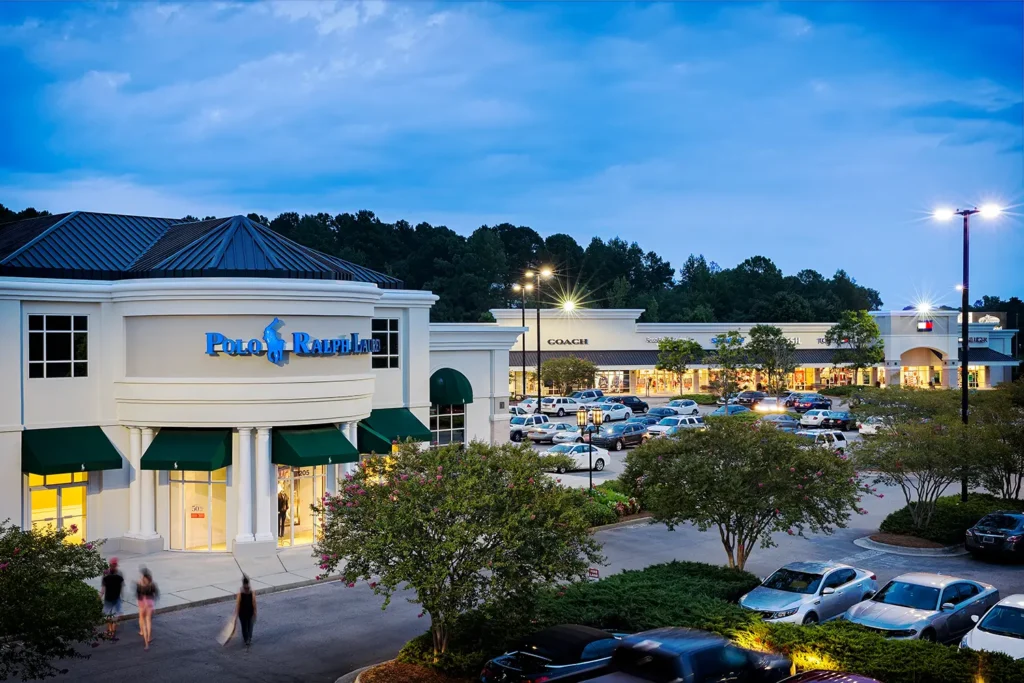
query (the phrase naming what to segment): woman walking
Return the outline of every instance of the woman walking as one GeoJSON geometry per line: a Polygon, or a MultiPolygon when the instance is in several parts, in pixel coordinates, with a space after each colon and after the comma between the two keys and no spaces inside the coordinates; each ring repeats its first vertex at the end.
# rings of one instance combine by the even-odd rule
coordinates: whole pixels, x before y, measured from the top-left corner
{"type": "Polygon", "coordinates": [[[142,567],[140,580],[136,585],[137,602],[139,610],[139,619],[140,633],[143,637],[145,650],[149,650],[149,645],[152,639],[152,616],[155,600],[158,594],[157,588],[148,569],[142,567]]]}
{"type": "Polygon", "coordinates": [[[252,591],[250,586],[250,582],[247,577],[243,577],[241,589],[236,598],[235,615],[240,621],[242,632],[242,636],[247,653],[251,644],[253,625],[257,611],[255,595],[252,591]]]}

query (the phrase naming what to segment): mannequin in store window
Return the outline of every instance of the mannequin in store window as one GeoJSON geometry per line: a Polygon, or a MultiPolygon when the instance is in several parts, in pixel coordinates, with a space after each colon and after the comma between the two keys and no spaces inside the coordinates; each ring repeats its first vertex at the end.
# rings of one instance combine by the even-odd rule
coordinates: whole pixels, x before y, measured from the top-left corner
{"type": "Polygon", "coordinates": [[[282,490],[278,494],[278,525],[279,537],[283,536],[289,508],[290,507],[288,495],[282,490]]]}

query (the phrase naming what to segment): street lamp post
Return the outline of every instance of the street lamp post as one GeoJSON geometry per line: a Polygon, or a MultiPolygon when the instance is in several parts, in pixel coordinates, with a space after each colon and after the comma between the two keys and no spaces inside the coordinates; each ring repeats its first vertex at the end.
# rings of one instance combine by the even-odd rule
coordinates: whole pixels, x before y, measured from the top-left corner
{"type": "Polygon", "coordinates": [[[541,369],[541,287],[542,279],[550,278],[552,274],[552,270],[547,267],[542,267],[536,271],[528,270],[524,274],[526,278],[534,278],[535,297],[537,306],[536,315],[536,337],[537,341],[536,360],[537,392],[538,403],[536,412],[541,413],[540,405],[542,398],[541,369]]]}
{"type": "Polygon", "coordinates": [[[588,471],[589,481],[589,489],[593,490],[593,481],[592,477],[593,469],[593,446],[592,444],[593,432],[588,429],[591,415],[593,421],[595,432],[599,428],[603,420],[603,414],[601,408],[597,407],[591,409],[589,417],[587,407],[581,407],[577,413],[577,422],[579,427],[587,433],[588,445],[588,459],[589,467],[588,471]]]}
{"type": "MultiPolygon", "coordinates": [[[[963,265],[962,282],[960,288],[962,293],[961,316],[961,364],[960,373],[961,395],[961,418],[964,425],[968,425],[969,389],[969,232],[969,220],[971,215],[979,214],[987,218],[995,218],[1001,213],[1001,209],[993,205],[986,205],[981,208],[957,209],[958,210],[940,209],[933,214],[937,220],[950,220],[955,214],[963,217],[963,265]]],[[[969,486],[968,475],[965,468],[961,481],[961,499],[964,503],[968,500],[969,486]]]]}
{"type": "MultiPolygon", "coordinates": [[[[526,301],[527,292],[533,291],[533,283],[525,282],[527,283],[517,283],[513,284],[513,291],[521,292],[522,300],[522,306],[521,310],[522,318],[521,325],[525,329],[526,301]]],[[[522,343],[522,380],[523,388],[522,395],[525,400],[527,393],[526,355],[526,347],[527,333],[524,329],[522,343]]]]}

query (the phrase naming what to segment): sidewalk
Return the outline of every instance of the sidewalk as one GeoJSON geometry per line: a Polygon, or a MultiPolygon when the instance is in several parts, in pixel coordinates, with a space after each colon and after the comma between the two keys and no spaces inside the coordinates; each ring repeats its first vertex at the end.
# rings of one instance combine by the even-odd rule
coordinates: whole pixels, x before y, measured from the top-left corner
{"type": "MultiPolygon", "coordinates": [[[[279,550],[276,556],[256,558],[236,557],[229,553],[207,553],[160,552],[150,554],[104,553],[104,557],[116,556],[126,581],[123,597],[124,616],[134,615],[138,613],[134,588],[142,567],[149,568],[160,592],[156,607],[158,612],[228,600],[239,590],[243,574],[249,577],[252,589],[259,594],[314,584],[319,571],[310,546],[279,550]]],[[[87,583],[98,590],[101,579],[97,577],[87,583]]]]}

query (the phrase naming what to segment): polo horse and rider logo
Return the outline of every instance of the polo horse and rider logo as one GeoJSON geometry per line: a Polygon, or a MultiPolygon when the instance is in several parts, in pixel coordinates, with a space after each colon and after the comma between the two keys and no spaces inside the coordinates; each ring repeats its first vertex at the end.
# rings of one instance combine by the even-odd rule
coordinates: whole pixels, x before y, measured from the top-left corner
{"type": "Polygon", "coordinates": [[[272,363],[279,364],[283,362],[284,357],[285,343],[283,339],[279,334],[278,329],[283,323],[279,318],[275,317],[273,321],[263,330],[263,338],[266,344],[267,352],[267,360],[272,363]]]}

